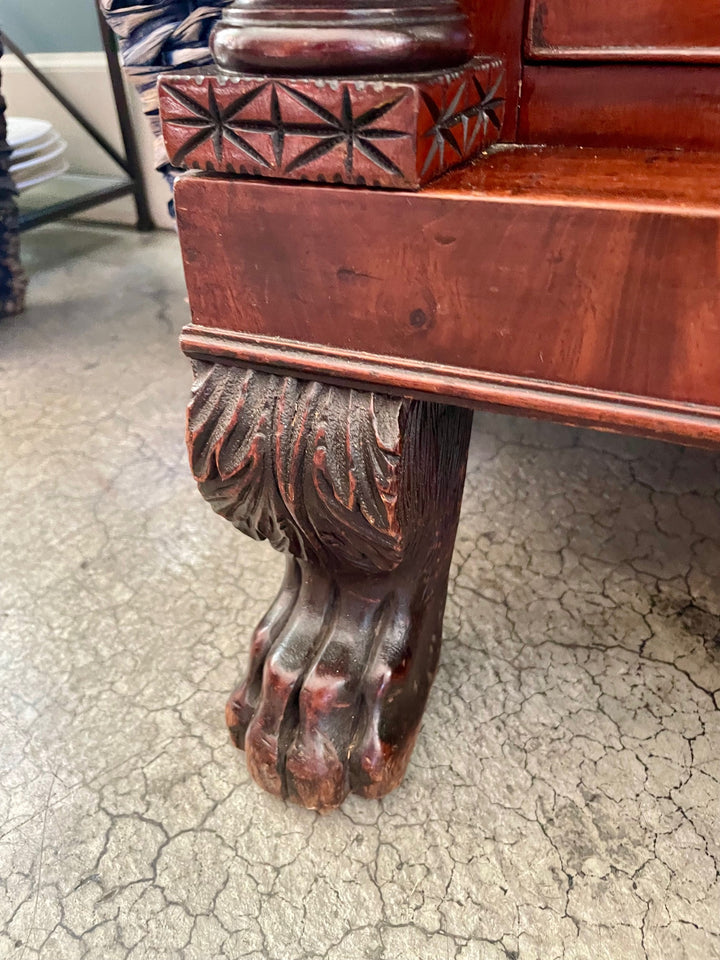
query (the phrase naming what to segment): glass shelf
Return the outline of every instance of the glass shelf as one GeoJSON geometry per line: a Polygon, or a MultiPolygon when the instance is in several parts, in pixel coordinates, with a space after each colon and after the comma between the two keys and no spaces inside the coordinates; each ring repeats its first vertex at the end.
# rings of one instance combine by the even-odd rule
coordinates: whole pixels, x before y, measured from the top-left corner
{"type": "Polygon", "coordinates": [[[124,196],[133,194],[135,190],[134,182],[128,178],[87,175],[67,173],[25,190],[19,195],[18,202],[21,232],[58,219],[76,214],[124,196]]]}

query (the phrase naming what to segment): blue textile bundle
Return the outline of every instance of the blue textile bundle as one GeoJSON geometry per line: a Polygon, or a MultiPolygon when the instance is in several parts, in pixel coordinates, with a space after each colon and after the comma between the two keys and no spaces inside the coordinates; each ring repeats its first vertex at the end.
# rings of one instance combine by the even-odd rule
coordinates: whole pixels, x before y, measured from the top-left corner
{"type": "Polygon", "coordinates": [[[173,174],[161,139],[156,86],[158,76],[163,72],[203,65],[212,62],[208,47],[210,33],[223,8],[229,5],[233,0],[100,0],[101,9],[111,28],[118,38],[122,60],[128,76],[140,94],[144,111],[150,120],[155,136],[157,166],[172,180],[173,174]]]}

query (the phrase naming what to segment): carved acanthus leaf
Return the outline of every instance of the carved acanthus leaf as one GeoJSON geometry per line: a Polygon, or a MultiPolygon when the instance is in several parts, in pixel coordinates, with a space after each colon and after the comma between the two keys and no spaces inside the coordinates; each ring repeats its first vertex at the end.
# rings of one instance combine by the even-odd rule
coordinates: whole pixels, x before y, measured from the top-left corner
{"type": "Polygon", "coordinates": [[[406,543],[399,516],[398,475],[404,402],[381,395],[341,389],[215,363],[196,362],[196,381],[188,414],[188,442],[193,473],[212,508],[255,539],[268,539],[274,547],[302,558],[321,558],[333,566],[345,563],[349,568],[381,572],[394,568],[402,558],[406,543]]]}

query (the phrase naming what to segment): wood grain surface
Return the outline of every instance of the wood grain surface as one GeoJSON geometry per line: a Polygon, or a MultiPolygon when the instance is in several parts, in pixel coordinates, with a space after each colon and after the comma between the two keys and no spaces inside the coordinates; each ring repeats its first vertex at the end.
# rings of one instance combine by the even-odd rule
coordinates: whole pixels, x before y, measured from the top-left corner
{"type": "Polygon", "coordinates": [[[557,203],[657,211],[676,215],[685,212],[715,216],[720,206],[720,156],[714,153],[610,148],[509,146],[494,151],[463,168],[447,174],[432,187],[435,195],[472,194],[506,200],[523,200],[535,203],[557,203]]]}
{"type": "MultiPolygon", "coordinates": [[[[640,397],[668,405],[720,407],[720,286],[718,262],[720,208],[707,195],[696,208],[679,211],[631,201],[627,185],[616,203],[596,192],[568,203],[561,195],[507,196],[508,188],[483,184],[482,162],[469,173],[463,187],[390,194],[196,177],[179,184],[177,203],[193,320],[199,326],[224,333],[263,338],[267,353],[272,338],[329,349],[324,368],[341,377],[349,372],[342,355],[332,358],[332,350],[398,360],[385,366],[384,379],[407,390],[426,390],[422,371],[434,370],[438,377],[431,388],[452,397],[460,370],[463,401],[488,402],[487,390],[473,388],[472,381],[514,384],[532,410],[531,385],[556,384],[558,390],[600,391],[604,403],[628,396],[628,407],[638,407],[640,397]]],[[[275,359],[281,366],[284,346],[278,343],[275,359]]],[[[582,395],[571,416],[582,416],[582,395]]]]}
{"type": "Polygon", "coordinates": [[[516,138],[522,67],[522,39],[525,22],[526,0],[490,0],[486,3],[480,3],[475,0],[464,0],[464,6],[470,22],[475,55],[493,56],[502,59],[505,69],[505,88],[506,106],[500,140],[513,143],[516,138]]]}
{"type": "Polygon", "coordinates": [[[720,66],[597,64],[574,65],[527,65],[524,71],[523,92],[518,135],[520,142],[577,146],[658,148],[704,150],[720,150],[720,66]]]}
{"type": "Polygon", "coordinates": [[[720,60],[720,11],[717,0],[695,0],[683,3],[673,0],[606,0],[602,2],[588,2],[584,0],[529,0],[528,35],[526,50],[529,56],[541,59],[654,60],[703,62],[720,60]]]}
{"type": "Polygon", "coordinates": [[[325,383],[353,388],[380,389],[392,395],[426,400],[431,398],[443,403],[514,414],[603,430],[710,448],[720,448],[720,407],[662,400],[553,382],[438,364],[430,364],[406,359],[252,334],[232,333],[193,324],[183,329],[181,341],[185,354],[195,359],[241,365],[285,375],[292,374],[301,379],[321,378],[325,383]]]}

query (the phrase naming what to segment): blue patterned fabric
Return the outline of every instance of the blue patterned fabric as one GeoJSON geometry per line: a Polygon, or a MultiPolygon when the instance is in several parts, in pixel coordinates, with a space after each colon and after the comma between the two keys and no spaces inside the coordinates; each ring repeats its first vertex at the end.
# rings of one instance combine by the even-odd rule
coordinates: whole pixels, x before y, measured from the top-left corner
{"type": "Polygon", "coordinates": [[[111,28],[118,38],[122,62],[129,78],[138,91],[155,136],[155,157],[157,166],[171,181],[174,177],[161,138],[156,88],[158,75],[170,69],[205,65],[211,61],[208,45],[210,33],[223,8],[229,5],[233,0],[100,0],[101,9],[111,28]]]}

